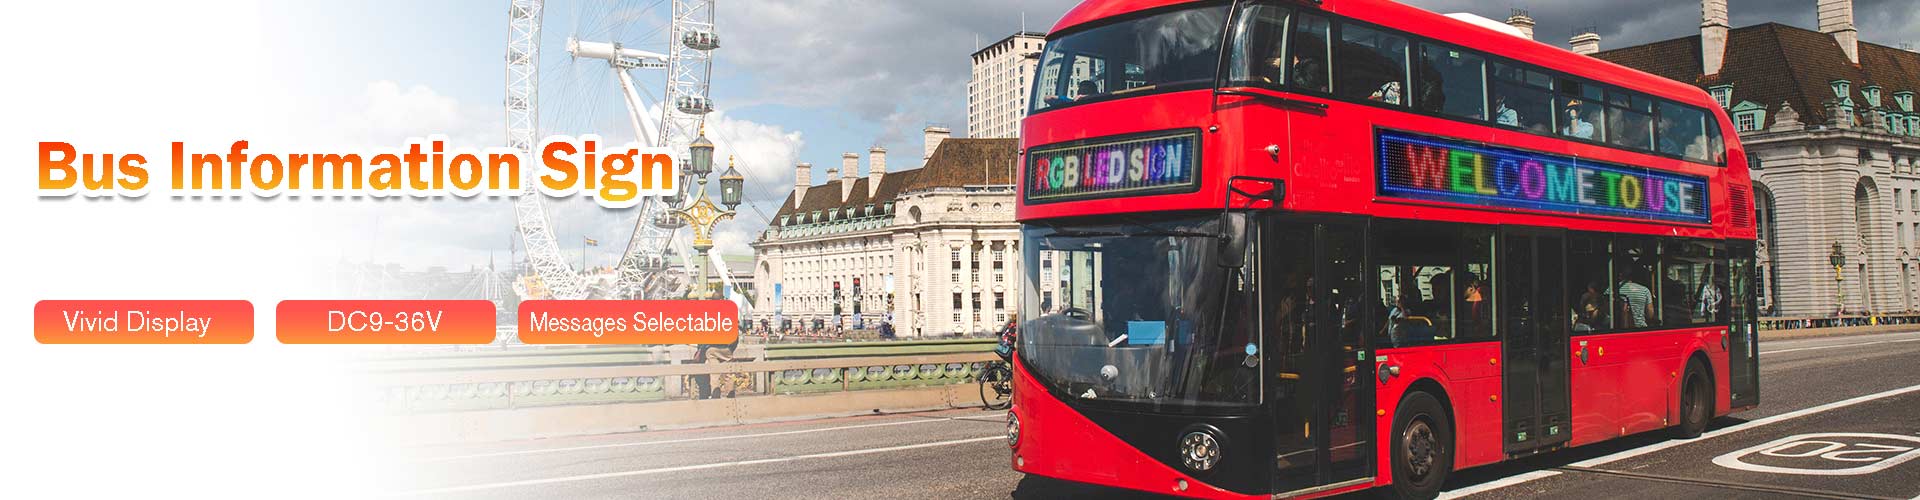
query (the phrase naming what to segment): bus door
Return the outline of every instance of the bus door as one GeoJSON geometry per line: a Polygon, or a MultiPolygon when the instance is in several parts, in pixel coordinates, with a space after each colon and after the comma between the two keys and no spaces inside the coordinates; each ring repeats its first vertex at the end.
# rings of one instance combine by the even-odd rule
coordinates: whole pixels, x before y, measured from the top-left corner
{"type": "Polygon", "coordinates": [[[1372,362],[1366,343],[1367,319],[1364,222],[1306,223],[1280,221],[1266,239],[1265,298],[1268,304],[1268,364],[1271,368],[1270,400],[1275,422],[1276,492],[1302,494],[1372,481],[1374,467],[1372,362]]]}
{"type": "Polygon", "coordinates": [[[1509,455],[1523,454],[1566,443],[1570,438],[1568,335],[1569,308],[1565,294],[1565,236],[1562,230],[1508,227],[1504,229],[1496,280],[1502,289],[1497,306],[1503,319],[1502,343],[1503,347],[1504,449],[1509,455]]]}
{"type": "Polygon", "coordinates": [[[1731,255],[1730,290],[1730,322],[1727,340],[1731,407],[1737,408],[1757,405],[1759,396],[1759,358],[1757,348],[1757,323],[1758,305],[1755,291],[1759,285],[1759,275],[1756,268],[1755,247],[1752,242],[1730,242],[1728,246],[1731,255]]]}

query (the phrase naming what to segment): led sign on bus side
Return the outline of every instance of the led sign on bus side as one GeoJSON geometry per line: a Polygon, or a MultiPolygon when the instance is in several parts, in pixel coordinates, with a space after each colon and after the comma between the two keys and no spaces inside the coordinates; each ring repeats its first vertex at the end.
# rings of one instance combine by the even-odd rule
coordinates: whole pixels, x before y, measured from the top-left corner
{"type": "Polygon", "coordinates": [[[1034,148],[1027,154],[1026,199],[1034,203],[1081,199],[1187,192],[1198,188],[1199,133],[1194,131],[1183,131],[1179,133],[1034,148]]]}
{"type": "Polygon", "coordinates": [[[1707,182],[1705,178],[1549,154],[1508,149],[1382,130],[1378,137],[1380,165],[1379,193],[1386,196],[1510,208],[1702,224],[1709,223],[1707,182]]]}

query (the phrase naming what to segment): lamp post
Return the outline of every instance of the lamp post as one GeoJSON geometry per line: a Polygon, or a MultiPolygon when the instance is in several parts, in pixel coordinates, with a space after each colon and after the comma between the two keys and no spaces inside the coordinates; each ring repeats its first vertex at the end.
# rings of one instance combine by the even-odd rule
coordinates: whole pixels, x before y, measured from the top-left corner
{"type": "Polygon", "coordinates": [[[1834,242],[1831,247],[1829,258],[1829,263],[1834,267],[1834,278],[1836,282],[1837,298],[1837,302],[1836,315],[1844,314],[1845,295],[1843,270],[1846,264],[1846,257],[1843,252],[1842,245],[1838,242],[1834,242]]]}
{"type": "Polygon", "coordinates": [[[706,193],[708,177],[713,171],[713,159],[714,145],[704,135],[704,131],[690,145],[690,156],[687,164],[688,172],[699,185],[699,190],[692,202],[673,212],[692,227],[693,235],[692,245],[696,253],[698,272],[694,287],[688,298],[699,300],[713,298],[710,283],[709,252],[713,246],[712,236],[715,225],[734,216],[734,210],[742,200],[742,190],[744,179],[733,166],[733,160],[729,158],[729,169],[721,177],[721,204],[725,205],[725,210],[716,206],[706,193]]]}

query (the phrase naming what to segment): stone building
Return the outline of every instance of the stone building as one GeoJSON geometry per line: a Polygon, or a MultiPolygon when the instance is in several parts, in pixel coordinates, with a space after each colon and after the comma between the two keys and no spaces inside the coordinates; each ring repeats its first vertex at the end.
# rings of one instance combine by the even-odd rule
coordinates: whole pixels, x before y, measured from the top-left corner
{"type": "Polygon", "coordinates": [[[1020,134],[1020,122],[1029,108],[1031,82],[1044,42],[1044,33],[1019,32],[971,54],[972,74],[968,87],[968,136],[975,138],[1018,138],[1020,134]]]}
{"type": "Polygon", "coordinates": [[[1817,0],[1818,31],[1771,23],[1731,29],[1726,0],[1704,0],[1700,35],[1596,53],[1595,57],[1702,87],[1726,108],[1754,162],[1756,222],[1761,235],[1762,307],[1782,316],[1825,316],[1839,311],[1888,313],[1920,309],[1920,116],[1915,107],[1916,92],[1920,92],[1920,53],[1859,41],[1851,0],[1817,0]],[[1830,264],[1837,253],[1846,263],[1838,270],[1830,264]]]}
{"type": "Polygon", "coordinates": [[[776,315],[798,328],[818,325],[874,328],[881,320],[890,320],[901,337],[988,333],[1011,318],[1020,296],[1019,226],[1013,219],[1017,139],[949,139],[945,128],[927,127],[922,168],[889,172],[886,149],[875,147],[869,152],[867,174],[858,174],[859,156],[847,152],[839,169],[828,169],[826,183],[812,184],[810,164],[797,165],[794,190],[773,217],[772,225],[755,240],[755,321],[765,319],[779,327],[776,315]]]}

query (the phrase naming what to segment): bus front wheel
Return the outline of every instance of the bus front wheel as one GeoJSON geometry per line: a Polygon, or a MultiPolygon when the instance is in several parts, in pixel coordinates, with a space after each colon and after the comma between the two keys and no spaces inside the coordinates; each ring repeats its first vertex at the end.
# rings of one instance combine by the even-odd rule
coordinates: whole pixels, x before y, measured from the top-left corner
{"type": "Polygon", "coordinates": [[[1393,481],[1391,486],[1396,497],[1404,499],[1431,499],[1436,497],[1450,474],[1453,462],[1453,433],[1450,416],[1436,397],[1426,392],[1414,392],[1404,397],[1396,411],[1393,423],[1392,462],[1393,481]]]}

